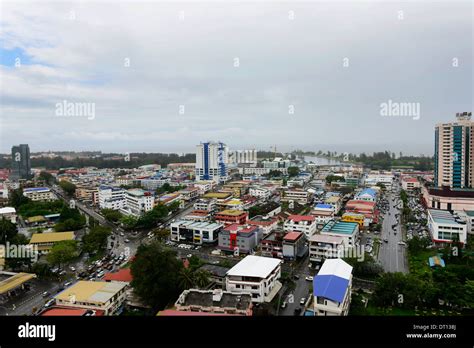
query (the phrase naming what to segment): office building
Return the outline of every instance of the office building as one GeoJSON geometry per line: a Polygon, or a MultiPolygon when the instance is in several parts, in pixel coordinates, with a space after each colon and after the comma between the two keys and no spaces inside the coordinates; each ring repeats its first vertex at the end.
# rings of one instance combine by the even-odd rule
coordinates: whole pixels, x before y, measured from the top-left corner
{"type": "Polygon", "coordinates": [[[195,168],[196,180],[212,180],[218,182],[220,182],[228,180],[228,170],[227,166],[228,160],[228,149],[226,145],[221,142],[206,142],[196,146],[196,166],[195,168]]]}
{"type": "Polygon", "coordinates": [[[28,180],[32,178],[31,171],[31,167],[30,152],[28,144],[20,144],[12,147],[12,151],[11,172],[10,178],[15,181],[20,180],[28,180]]]}
{"type": "Polygon", "coordinates": [[[315,217],[311,215],[290,215],[284,224],[284,230],[288,232],[296,231],[304,233],[307,239],[308,239],[316,232],[317,224],[315,217]]]}
{"type": "Polygon", "coordinates": [[[435,148],[434,159],[435,163],[434,174],[434,187],[441,187],[446,186],[450,188],[473,188],[474,180],[474,123],[471,119],[471,112],[456,113],[456,121],[442,124],[437,124],[435,128],[435,148]]]}
{"type": "Polygon", "coordinates": [[[46,187],[36,187],[32,188],[25,188],[23,191],[23,195],[33,201],[52,201],[56,199],[56,197],[50,189],[46,187]]]}
{"type": "Polygon", "coordinates": [[[235,252],[242,253],[249,253],[255,250],[263,236],[263,231],[258,226],[250,225],[244,225],[232,224],[222,229],[219,234],[218,241],[218,248],[225,251],[235,252]]]}
{"type": "Polygon", "coordinates": [[[332,220],[325,225],[321,231],[321,234],[324,235],[335,236],[343,238],[344,244],[347,247],[354,247],[358,237],[359,228],[359,224],[355,222],[347,222],[332,220]]]}
{"type": "Polygon", "coordinates": [[[178,242],[185,241],[191,242],[195,244],[201,245],[205,243],[212,243],[217,241],[219,232],[223,229],[223,224],[217,223],[204,222],[189,220],[180,220],[175,222],[171,223],[171,240],[178,242]]]}
{"type": "Polygon", "coordinates": [[[462,222],[459,218],[455,218],[451,212],[442,210],[428,209],[428,219],[427,223],[432,239],[436,243],[450,243],[454,241],[466,243],[467,237],[467,222],[462,222]]]}

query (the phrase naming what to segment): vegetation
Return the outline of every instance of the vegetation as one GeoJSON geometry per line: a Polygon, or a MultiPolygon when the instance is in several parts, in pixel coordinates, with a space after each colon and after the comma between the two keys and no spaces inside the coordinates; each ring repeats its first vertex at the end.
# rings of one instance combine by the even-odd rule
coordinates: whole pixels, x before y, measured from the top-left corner
{"type": "Polygon", "coordinates": [[[294,167],[289,167],[288,169],[288,173],[289,177],[293,177],[298,176],[299,172],[300,174],[300,169],[297,167],[296,167],[292,166],[294,167]]]}
{"type": "Polygon", "coordinates": [[[330,184],[333,182],[345,182],[345,181],[344,177],[336,175],[329,175],[326,177],[326,181],[329,185],[330,184]]]}
{"type": "Polygon", "coordinates": [[[86,234],[82,239],[82,250],[90,254],[96,254],[96,253],[104,250],[107,246],[107,239],[111,232],[111,228],[103,226],[98,225],[90,229],[89,233],[86,234]]]}
{"type": "Polygon", "coordinates": [[[56,181],[54,177],[50,173],[43,171],[41,171],[38,177],[38,179],[43,181],[48,185],[53,185],[56,181]]]}
{"type": "Polygon", "coordinates": [[[375,261],[368,253],[365,253],[364,258],[362,261],[356,258],[347,258],[343,259],[353,267],[353,275],[360,278],[367,279],[373,279],[377,277],[383,273],[383,269],[380,264],[375,261]]]}
{"type": "Polygon", "coordinates": [[[17,231],[16,227],[11,221],[6,219],[3,216],[1,220],[0,218],[0,244],[4,244],[8,241],[10,241],[13,237],[17,235],[17,231]]]}
{"type": "Polygon", "coordinates": [[[187,187],[184,185],[171,186],[169,183],[165,183],[160,187],[156,189],[156,193],[159,195],[166,193],[170,193],[178,191],[183,189],[187,187]]]}
{"type": "Polygon", "coordinates": [[[47,256],[47,261],[52,265],[56,265],[60,267],[65,264],[69,263],[78,256],[79,252],[78,245],[77,241],[73,240],[68,240],[64,241],[56,242],[47,256]]]}
{"type": "Polygon", "coordinates": [[[61,200],[57,200],[49,202],[36,201],[32,201],[28,200],[27,202],[22,203],[19,207],[18,212],[22,217],[26,218],[40,215],[42,216],[52,214],[60,213],[66,204],[61,200]]]}
{"type": "Polygon", "coordinates": [[[103,215],[105,219],[111,222],[118,222],[123,216],[119,211],[112,209],[102,209],[101,211],[102,217],[103,215]]]}
{"type": "Polygon", "coordinates": [[[23,191],[20,187],[19,189],[13,190],[10,195],[9,201],[9,205],[18,209],[21,206],[29,202],[30,200],[26,197],[23,195],[23,191]]]}
{"type": "Polygon", "coordinates": [[[73,196],[75,192],[76,188],[76,186],[70,182],[65,180],[63,180],[59,182],[59,185],[68,196],[73,196]]]}
{"type": "Polygon", "coordinates": [[[86,218],[80,214],[79,210],[75,208],[69,208],[68,206],[64,205],[61,211],[59,221],[54,227],[55,232],[68,231],[73,231],[78,230],[82,228],[86,225],[86,218]]]}

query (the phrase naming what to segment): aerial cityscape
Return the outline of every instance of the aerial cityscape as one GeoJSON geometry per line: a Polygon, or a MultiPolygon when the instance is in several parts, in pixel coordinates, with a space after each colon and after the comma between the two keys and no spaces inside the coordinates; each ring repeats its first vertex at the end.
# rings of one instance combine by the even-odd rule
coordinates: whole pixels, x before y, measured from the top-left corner
{"type": "MultiPolygon", "coordinates": [[[[391,321],[403,317],[412,326],[401,328],[396,340],[441,340],[453,343],[463,332],[454,322],[474,315],[474,121],[472,117],[472,2],[312,2],[202,2],[122,1],[119,7],[108,1],[71,1],[19,2],[7,0],[1,2],[0,98],[0,326],[16,319],[12,342],[41,337],[49,341],[60,339],[64,317],[95,317],[118,323],[127,318],[165,322],[172,317],[218,317],[224,319],[298,320],[301,324],[331,316],[354,328],[369,316],[391,321]]],[[[94,318],[82,318],[81,325],[94,325],[94,318]]]]}

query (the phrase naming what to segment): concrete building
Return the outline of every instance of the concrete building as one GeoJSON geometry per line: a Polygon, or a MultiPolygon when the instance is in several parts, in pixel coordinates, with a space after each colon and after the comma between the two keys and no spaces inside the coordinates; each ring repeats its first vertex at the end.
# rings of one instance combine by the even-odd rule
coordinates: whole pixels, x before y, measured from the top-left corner
{"type": "Polygon", "coordinates": [[[56,200],[56,196],[54,194],[49,188],[45,187],[35,187],[33,188],[25,188],[23,191],[23,195],[33,201],[51,201],[56,200]]]}
{"type": "Polygon", "coordinates": [[[327,204],[320,203],[316,204],[311,212],[311,215],[315,217],[317,223],[320,224],[325,224],[334,218],[334,209],[333,205],[327,204]]]}
{"type": "Polygon", "coordinates": [[[256,250],[257,247],[263,236],[263,231],[258,226],[231,224],[222,229],[219,234],[218,241],[218,248],[224,251],[228,251],[236,253],[243,253],[247,254],[256,250]]]}
{"type": "Polygon", "coordinates": [[[315,217],[311,215],[290,215],[284,224],[284,230],[288,232],[295,231],[304,233],[307,239],[308,239],[316,232],[317,224],[315,217]]]}
{"type": "Polygon", "coordinates": [[[75,238],[74,232],[50,232],[46,233],[33,233],[30,240],[29,245],[33,246],[37,249],[39,253],[46,254],[50,252],[54,244],[61,241],[74,240],[75,238]]]}
{"type": "Polygon", "coordinates": [[[217,200],[215,199],[198,199],[194,204],[194,209],[197,210],[212,212],[214,212],[216,209],[217,211],[217,200]]]}
{"type": "Polygon", "coordinates": [[[104,315],[115,315],[120,314],[121,310],[126,298],[126,292],[127,284],[122,282],[88,281],[78,281],[54,297],[57,305],[72,308],[80,308],[101,311],[103,311],[104,315]]]}
{"type": "Polygon", "coordinates": [[[377,186],[377,184],[383,184],[386,189],[389,190],[392,188],[394,177],[393,173],[379,172],[374,171],[367,174],[364,179],[364,184],[366,187],[377,186]]]}
{"type": "Polygon", "coordinates": [[[411,177],[403,177],[401,180],[402,189],[406,191],[411,191],[417,188],[420,188],[421,186],[420,181],[419,183],[418,179],[411,177]]]}
{"type": "Polygon", "coordinates": [[[257,215],[247,221],[248,226],[249,225],[259,226],[262,230],[264,235],[268,234],[277,227],[278,223],[278,219],[274,217],[269,217],[265,216],[257,215]]]}
{"type": "Polygon", "coordinates": [[[371,202],[375,202],[377,198],[377,193],[374,189],[370,188],[367,188],[358,193],[354,196],[354,200],[365,201],[371,202]]]}
{"type": "Polygon", "coordinates": [[[241,225],[246,224],[248,218],[248,214],[244,211],[240,210],[233,210],[229,209],[217,213],[215,214],[215,218],[216,222],[222,223],[225,224],[239,224],[241,225]]]}
{"type": "Polygon", "coordinates": [[[171,240],[178,242],[185,241],[191,242],[195,244],[201,245],[205,243],[215,243],[218,239],[218,235],[224,226],[223,224],[217,223],[203,222],[188,220],[180,220],[170,224],[171,232],[171,240]]]}
{"type": "Polygon", "coordinates": [[[262,200],[264,200],[268,199],[272,195],[272,191],[270,189],[260,186],[251,186],[249,189],[249,195],[256,197],[257,197],[262,200]]]}
{"type": "Polygon", "coordinates": [[[453,214],[448,211],[431,209],[428,209],[427,223],[432,239],[436,243],[450,243],[454,241],[458,241],[462,243],[466,243],[467,237],[467,225],[465,222],[461,222],[453,216],[453,214]]]}
{"type": "Polygon", "coordinates": [[[434,160],[435,164],[434,173],[434,183],[435,187],[439,187],[446,186],[450,188],[473,188],[474,182],[474,123],[471,119],[471,112],[456,113],[456,122],[437,124],[435,128],[435,147],[434,160]]]}
{"type": "Polygon", "coordinates": [[[286,233],[285,231],[278,229],[273,231],[267,235],[263,238],[260,244],[260,248],[261,256],[268,257],[283,259],[283,240],[286,233]]]}
{"type": "Polygon", "coordinates": [[[119,187],[115,187],[111,186],[101,185],[98,189],[98,201],[100,209],[108,209],[119,210],[125,207],[126,202],[125,197],[125,190],[119,187]]]}
{"type": "Polygon", "coordinates": [[[197,312],[223,314],[249,316],[251,316],[253,307],[251,295],[246,293],[240,294],[233,293],[228,291],[224,291],[220,289],[210,290],[189,289],[182,292],[175,304],[175,308],[177,311],[188,312],[197,312]]]}
{"type": "Polygon", "coordinates": [[[283,191],[281,199],[281,201],[286,202],[292,201],[297,202],[304,205],[309,203],[312,201],[313,197],[312,193],[309,191],[298,188],[291,188],[293,189],[288,189],[283,191]]]}
{"type": "Polygon", "coordinates": [[[344,246],[344,238],[339,236],[335,236],[319,234],[314,234],[309,240],[309,258],[310,262],[313,267],[319,268],[326,259],[335,258],[339,258],[339,252],[344,246]]]}
{"type": "Polygon", "coordinates": [[[3,207],[5,208],[0,208],[0,221],[3,217],[4,218],[12,223],[16,224],[17,220],[17,218],[16,209],[12,207],[3,207]]]}
{"type": "Polygon", "coordinates": [[[343,214],[341,220],[344,222],[355,222],[359,224],[359,227],[360,229],[364,227],[365,221],[365,216],[362,214],[361,214],[349,212],[343,214]]]}
{"type": "Polygon", "coordinates": [[[212,180],[218,182],[220,182],[228,180],[228,170],[227,166],[228,160],[228,149],[226,145],[220,142],[206,142],[196,146],[196,163],[195,172],[197,180],[212,180]]]}
{"type": "Polygon", "coordinates": [[[338,214],[340,210],[342,207],[342,198],[338,195],[334,195],[327,197],[324,202],[326,204],[332,206],[334,213],[334,214],[338,214]]]}
{"type": "Polygon", "coordinates": [[[270,258],[249,255],[229,270],[226,277],[226,290],[238,294],[246,293],[252,295],[252,302],[256,303],[271,302],[283,285],[278,280],[281,276],[281,260],[270,258]]]}
{"type": "Polygon", "coordinates": [[[308,249],[306,245],[305,245],[307,240],[304,233],[300,232],[292,231],[294,232],[289,232],[285,235],[283,239],[282,245],[283,259],[294,260],[298,258],[301,258],[307,254],[308,249]]]}
{"type": "Polygon", "coordinates": [[[342,237],[346,247],[353,247],[357,241],[359,230],[359,224],[354,222],[347,222],[332,220],[326,224],[323,228],[320,233],[323,235],[335,236],[342,237]]]}
{"type": "Polygon", "coordinates": [[[121,211],[124,215],[131,215],[136,217],[140,217],[145,213],[152,210],[154,206],[155,197],[152,192],[141,190],[143,189],[130,189],[125,192],[125,203],[121,211]]]}
{"type": "Polygon", "coordinates": [[[352,269],[354,268],[341,259],[329,259],[324,261],[323,265],[313,280],[314,310],[315,316],[346,316],[348,315],[351,298],[352,280],[352,269]]]}
{"type": "Polygon", "coordinates": [[[12,157],[11,164],[11,171],[10,176],[11,180],[15,181],[22,180],[29,180],[32,178],[31,169],[30,150],[28,144],[20,144],[12,147],[11,152],[12,157]]]}
{"type": "Polygon", "coordinates": [[[244,163],[257,163],[257,150],[253,149],[249,150],[241,150],[229,151],[228,156],[229,154],[229,163],[233,163],[237,164],[244,163]]]}

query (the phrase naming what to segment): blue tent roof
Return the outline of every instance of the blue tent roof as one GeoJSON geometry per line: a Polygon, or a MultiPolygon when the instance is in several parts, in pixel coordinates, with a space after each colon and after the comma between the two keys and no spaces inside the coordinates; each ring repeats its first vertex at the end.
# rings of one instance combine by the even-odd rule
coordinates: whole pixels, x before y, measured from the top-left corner
{"type": "Polygon", "coordinates": [[[317,275],[313,281],[313,292],[314,296],[327,298],[327,299],[339,302],[342,302],[348,286],[349,280],[333,275],[317,275]]]}

